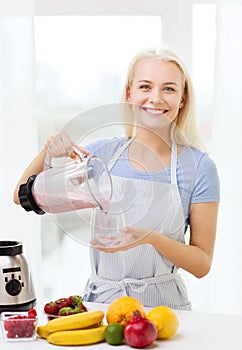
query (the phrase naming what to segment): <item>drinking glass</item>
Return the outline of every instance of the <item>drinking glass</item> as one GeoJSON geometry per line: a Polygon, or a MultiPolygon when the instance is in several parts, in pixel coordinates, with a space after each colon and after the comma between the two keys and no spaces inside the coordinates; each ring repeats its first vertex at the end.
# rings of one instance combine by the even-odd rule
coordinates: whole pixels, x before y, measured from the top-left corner
{"type": "Polygon", "coordinates": [[[92,238],[97,244],[110,247],[115,246],[121,245],[125,238],[125,234],[120,231],[121,227],[125,226],[125,221],[124,216],[121,210],[119,211],[104,211],[99,208],[93,209],[91,222],[92,228],[92,238]]]}

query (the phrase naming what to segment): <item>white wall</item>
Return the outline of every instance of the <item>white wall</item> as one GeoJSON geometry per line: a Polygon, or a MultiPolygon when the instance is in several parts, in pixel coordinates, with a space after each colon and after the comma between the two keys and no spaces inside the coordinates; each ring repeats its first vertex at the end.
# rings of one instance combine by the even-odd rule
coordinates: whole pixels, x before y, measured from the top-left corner
{"type": "Polygon", "coordinates": [[[34,104],[34,78],[32,8],[32,1],[21,1],[21,7],[16,3],[0,0],[0,49],[0,93],[0,157],[1,161],[0,194],[0,212],[1,217],[0,240],[19,240],[23,242],[24,252],[28,258],[31,265],[34,282],[36,289],[36,293],[42,291],[40,271],[41,248],[40,243],[40,219],[33,215],[26,216],[26,213],[13,203],[13,191],[19,177],[30,160],[37,151],[37,134],[34,104]]]}

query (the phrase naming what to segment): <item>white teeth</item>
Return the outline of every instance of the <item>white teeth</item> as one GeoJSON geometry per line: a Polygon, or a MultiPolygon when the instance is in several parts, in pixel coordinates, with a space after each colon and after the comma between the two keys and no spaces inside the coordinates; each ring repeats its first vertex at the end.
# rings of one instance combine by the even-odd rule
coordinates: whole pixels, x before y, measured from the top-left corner
{"type": "Polygon", "coordinates": [[[147,112],[155,115],[163,114],[168,110],[158,110],[146,108],[145,109],[147,112]]]}

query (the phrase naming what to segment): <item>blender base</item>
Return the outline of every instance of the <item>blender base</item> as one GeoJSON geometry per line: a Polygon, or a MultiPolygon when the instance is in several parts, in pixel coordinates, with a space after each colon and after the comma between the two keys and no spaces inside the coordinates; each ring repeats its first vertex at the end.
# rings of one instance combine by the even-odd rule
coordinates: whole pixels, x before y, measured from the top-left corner
{"type": "Polygon", "coordinates": [[[28,302],[19,304],[3,305],[0,305],[0,313],[5,312],[12,312],[27,311],[32,308],[36,305],[36,299],[32,300],[28,302]]]}

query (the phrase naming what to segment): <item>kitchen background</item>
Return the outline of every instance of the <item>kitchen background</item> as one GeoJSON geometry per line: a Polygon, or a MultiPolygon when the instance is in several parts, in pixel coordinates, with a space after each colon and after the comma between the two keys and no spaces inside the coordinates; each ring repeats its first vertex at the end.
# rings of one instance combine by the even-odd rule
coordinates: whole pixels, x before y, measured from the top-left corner
{"type": "MultiPolygon", "coordinates": [[[[242,163],[241,150],[242,114],[241,99],[242,71],[241,67],[242,57],[241,35],[242,31],[242,1],[142,0],[129,1],[95,0],[0,0],[0,154],[2,163],[0,175],[0,204],[1,220],[0,239],[20,239],[23,243],[25,253],[29,260],[38,297],[54,298],[82,292],[90,271],[88,248],[64,233],[51,215],[47,214],[40,217],[33,213],[27,213],[12,201],[13,190],[23,170],[41,148],[49,135],[56,131],[75,116],[90,108],[119,102],[128,63],[135,52],[142,48],[163,45],[176,51],[183,59],[188,67],[194,82],[197,101],[198,123],[210,154],[217,164],[221,182],[221,200],[216,245],[212,269],[208,276],[200,280],[184,274],[189,288],[194,310],[238,314],[242,314],[242,275],[240,271],[242,264],[241,248],[242,244],[242,184],[241,177],[242,163]]],[[[86,233],[90,228],[86,220],[79,229],[86,233]]]]}

